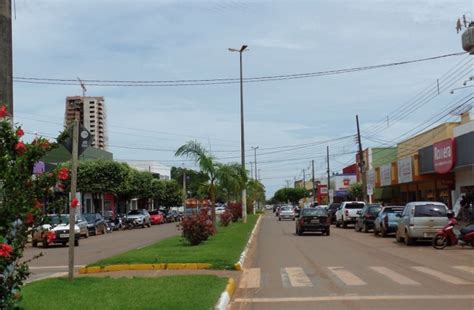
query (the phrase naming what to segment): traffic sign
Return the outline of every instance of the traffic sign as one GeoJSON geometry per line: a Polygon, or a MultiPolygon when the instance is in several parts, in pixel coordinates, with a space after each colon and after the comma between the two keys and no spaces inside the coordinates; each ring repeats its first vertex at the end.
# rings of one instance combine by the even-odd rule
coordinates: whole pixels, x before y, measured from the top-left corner
{"type": "MultiPolygon", "coordinates": [[[[80,125],[79,128],[78,155],[81,155],[92,143],[93,137],[92,135],[84,126],[80,125]]],[[[72,126],[67,129],[68,136],[63,143],[63,145],[71,154],[72,152],[72,139],[73,133],[72,126]]]]}
{"type": "Polygon", "coordinates": [[[373,186],[369,184],[367,186],[367,194],[369,195],[373,195],[373,186]]]}

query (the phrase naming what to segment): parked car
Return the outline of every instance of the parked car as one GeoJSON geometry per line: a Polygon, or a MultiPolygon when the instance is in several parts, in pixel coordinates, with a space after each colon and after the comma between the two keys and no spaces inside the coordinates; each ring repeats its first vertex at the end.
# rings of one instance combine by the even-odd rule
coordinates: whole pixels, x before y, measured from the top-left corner
{"type": "Polygon", "coordinates": [[[88,226],[89,235],[93,235],[104,234],[107,232],[107,225],[104,219],[101,214],[97,213],[85,213],[83,215],[87,221],[88,222],[88,226]]]}
{"type": "Polygon", "coordinates": [[[398,226],[398,222],[399,218],[397,215],[402,213],[404,208],[403,206],[387,206],[382,208],[374,222],[374,235],[378,235],[380,233],[382,237],[386,237],[390,234],[396,232],[398,226]]]}
{"type": "Polygon", "coordinates": [[[296,234],[301,236],[305,232],[320,232],[328,236],[330,235],[330,222],[327,210],[324,208],[315,207],[317,208],[303,208],[296,222],[296,234]]]}
{"type": "Polygon", "coordinates": [[[181,220],[181,214],[179,212],[172,210],[173,211],[169,211],[166,216],[167,222],[177,222],[181,220]]]}
{"type": "Polygon", "coordinates": [[[280,210],[280,209],[283,207],[279,206],[276,208],[275,214],[278,218],[280,210]]]}
{"type": "Polygon", "coordinates": [[[88,223],[85,217],[81,214],[76,214],[75,217],[75,225],[77,225],[79,227],[80,231],[80,236],[83,237],[88,238],[89,236],[89,232],[87,227],[88,223]]]}
{"type": "Polygon", "coordinates": [[[184,210],[183,217],[184,218],[192,216],[198,214],[198,209],[196,208],[188,208],[184,210]]]}
{"type": "Polygon", "coordinates": [[[166,223],[165,222],[164,213],[163,213],[159,211],[150,211],[149,214],[150,214],[150,218],[151,224],[155,225],[160,224],[166,223]]]}
{"type": "Polygon", "coordinates": [[[224,213],[226,209],[224,206],[219,206],[215,208],[215,211],[216,215],[219,215],[224,213]]]}
{"type": "MultiPolygon", "coordinates": [[[[32,241],[32,246],[37,247],[39,242],[41,242],[43,247],[47,248],[51,244],[62,244],[64,247],[69,241],[69,215],[61,214],[63,215],[57,215],[53,214],[46,216],[42,225],[38,227],[33,230],[32,241]],[[53,237],[55,238],[48,237],[49,232],[54,232],[53,237]]],[[[74,246],[79,246],[80,232],[80,228],[76,225],[74,225],[74,246]]]]}
{"type": "Polygon", "coordinates": [[[406,245],[412,245],[417,239],[423,239],[432,240],[436,233],[446,225],[448,221],[447,214],[447,208],[445,204],[439,202],[423,201],[418,202],[411,202],[406,205],[402,213],[398,215],[400,218],[398,222],[398,226],[396,232],[396,239],[399,243],[404,241],[406,245]]]}
{"type": "Polygon", "coordinates": [[[374,228],[374,222],[382,207],[380,204],[367,204],[362,210],[357,212],[359,215],[356,220],[356,222],[354,225],[354,229],[359,232],[363,230],[364,234],[370,232],[368,231],[374,228]]]}
{"type": "Polygon", "coordinates": [[[266,210],[272,210],[273,208],[273,206],[272,205],[268,205],[268,203],[265,207],[266,210]]]}
{"type": "Polygon", "coordinates": [[[279,212],[279,216],[278,218],[280,222],[283,219],[290,219],[294,221],[295,219],[295,213],[293,207],[289,206],[282,206],[279,212]]]}
{"type": "Polygon", "coordinates": [[[365,202],[359,201],[345,201],[343,202],[342,202],[340,207],[336,212],[336,227],[340,227],[342,225],[343,228],[346,228],[348,224],[355,224],[356,220],[358,216],[357,212],[363,210],[361,209],[365,206],[365,202]]]}
{"type": "Polygon", "coordinates": [[[126,221],[129,222],[133,223],[134,226],[142,226],[143,228],[148,227],[146,226],[151,227],[151,222],[150,215],[148,211],[144,209],[140,209],[136,210],[132,210],[128,212],[126,217],[126,221]]]}
{"type": "Polygon", "coordinates": [[[331,203],[327,209],[329,218],[331,223],[335,223],[336,221],[336,216],[335,214],[339,207],[340,207],[340,203],[331,203]]]}

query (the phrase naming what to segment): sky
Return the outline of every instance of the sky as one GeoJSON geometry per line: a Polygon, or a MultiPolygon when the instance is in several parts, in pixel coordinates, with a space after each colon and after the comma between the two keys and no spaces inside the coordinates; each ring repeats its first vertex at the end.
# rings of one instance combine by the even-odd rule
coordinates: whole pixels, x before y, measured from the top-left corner
{"type": "MultiPolygon", "coordinates": [[[[461,37],[455,30],[456,19],[464,14],[470,19],[474,10],[472,0],[327,1],[143,0],[15,0],[16,17],[13,21],[13,77],[101,80],[166,81],[197,79],[239,78],[239,54],[227,51],[245,44],[249,46],[243,57],[243,77],[286,75],[369,66],[462,52],[461,37]]],[[[257,170],[270,198],[277,189],[303,177],[303,169],[309,180],[311,159],[315,161],[316,178],[326,173],[326,147],[329,146],[331,172],[336,173],[354,161],[357,146],[354,137],[356,130],[355,116],[359,115],[363,147],[391,146],[415,133],[444,121],[458,119],[447,112],[472,94],[473,87],[456,90],[473,73],[472,56],[460,55],[429,61],[356,72],[298,79],[244,83],[245,148],[247,168],[254,159],[253,147],[257,147],[257,170]],[[437,79],[441,89],[437,94],[437,79]]],[[[221,162],[240,162],[240,84],[145,87],[125,87],[95,86],[86,84],[87,96],[105,96],[110,152],[119,160],[154,160],[168,166],[196,167],[193,162],[174,156],[175,150],[188,141],[197,140],[221,162]]],[[[79,85],[30,84],[14,82],[15,121],[23,126],[30,140],[34,135],[54,136],[63,129],[65,97],[82,94],[79,85]]]]}

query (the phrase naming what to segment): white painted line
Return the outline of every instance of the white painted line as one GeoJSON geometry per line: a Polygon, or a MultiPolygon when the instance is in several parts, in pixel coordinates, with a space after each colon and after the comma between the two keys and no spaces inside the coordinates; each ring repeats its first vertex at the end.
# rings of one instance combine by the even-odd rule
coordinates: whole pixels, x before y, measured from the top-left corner
{"type": "Polygon", "coordinates": [[[328,269],[332,272],[342,281],[347,285],[353,286],[357,286],[366,285],[368,284],[354,274],[346,270],[345,271],[343,267],[328,267],[328,269]]]}
{"type": "Polygon", "coordinates": [[[289,281],[292,287],[312,287],[313,285],[311,281],[307,276],[301,267],[287,267],[286,269],[285,267],[285,271],[288,276],[289,281]]]}
{"type": "Polygon", "coordinates": [[[281,278],[283,287],[291,287],[291,283],[290,283],[288,275],[285,268],[281,268],[280,271],[281,278]]]}
{"type": "MultiPolygon", "coordinates": [[[[66,269],[69,267],[67,266],[30,266],[29,269],[31,270],[35,270],[52,269],[66,269]]],[[[84,265],[75,265],[74,268],[80,268],[86,266],[84,265]]]]}
{"type": "Polygon", "coordinates": [[[228,308],[228,305],[230,301],[230,297],[228,293],[226,291],[222,293],[218,301],[218,302],[215,307],[216,310],[224,310],[228,308]]]}
{"type": "Polygon", "coordinates": [[[239,288],[258,288],[260,287],[261,279],[261,269],[259,268],[252,268],[250,269],[245,269],[244,268],[243,273],[239,286],[239,288]]]}
{"type": "Polygon", "coordinates": [[[474,275],[474,267],[466,266],[453,266],[453,268],[466,272],[473,273],[474,275]]]}
{"type": "Polygon", "coordinates": [[[45,276],[33,279],[30,279],[26,281],[26,283],[30,283],[34,282],[51,278],[63,277],[69,274],[67,273],[69,272],[59,272],[55,273],[45,276]]]}
{"type": "Polygon", "coordinates": [[[373,266],[369,268],[387,277],[391,280],[399,284],[404,285],[419,285],[421,284],[403,275],[396,272],[385,267],[384,267],[373,266]]]}
{"type": "Polygon", "coordinates": [[[236,298],[233,303],[277,303],[300,302],[309,302],[332,301],[353,301],[376,300],[474,300],[474,295],[388,295],[366,296],[349,296],[346,295],[342,296],[335,296],[313,297],[297,297],[275,298],[236,298]]]}
{"type": "Polygon", "coordinates": [[[440,280],[451,284],[460,285],[466,285],[473,284],[473,283],[457,277],[446,274],[436,270],[425,267],[419,266],[413,266],[412,268],[418,271],[429,275],[439,279],[440,280]]]}

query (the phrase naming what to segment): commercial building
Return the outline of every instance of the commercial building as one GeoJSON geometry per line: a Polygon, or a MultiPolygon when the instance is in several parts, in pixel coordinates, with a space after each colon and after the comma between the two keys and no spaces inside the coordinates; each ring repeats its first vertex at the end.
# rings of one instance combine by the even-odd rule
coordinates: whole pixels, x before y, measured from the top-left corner
{"type": "Polygon", "coordinates": [[[106,125],[106,120],[105,101],[103,97],[90,97],[75,96],[71,97],[67,97],[65,105],[65,114],[64,123],[67,128],[75,118],[75,112],[79,112],[80,124],[90,131],[93,137],[92,146],[99,149],[105,150],[107,149],[108,137],[106,125]]]}
{"type": "Polygon", "coordinates": [[[170,180],[171,178],[171,168],[163,165],[155,161],[128,160],[130,161],[123,161],[125,162],[131,167],[139,171],[141,171],[150,172],[153,176],[162,180],[170,180]]]}

